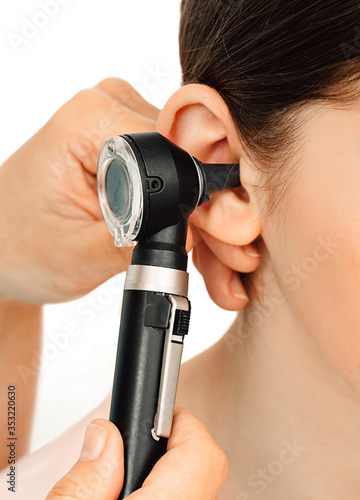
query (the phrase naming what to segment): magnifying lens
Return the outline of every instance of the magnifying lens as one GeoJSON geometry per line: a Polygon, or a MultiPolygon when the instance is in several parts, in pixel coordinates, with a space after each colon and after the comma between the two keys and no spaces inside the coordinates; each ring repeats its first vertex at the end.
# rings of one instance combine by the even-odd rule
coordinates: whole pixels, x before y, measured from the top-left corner
{"type": "Polygon", "coordinates": [[[104,220],[118,247],[135,245],[131,263],[126,274],[110,414],[110,419],[119,429],[123,438],[125,471],[124,482],[119,499],[123,499],[141,486],[155,464],[165,453],[171,430],[184,338],[188,333],[190,317],[190,304],[188,297],[187,255],[185,247],[189,217],[196,207],[209,200],[212,194],[240,186],[239,164],[204,164],[157,132],[148,132],[123,135],[108,139],[101,149],[98,162],[98,194],[104,220]]]}

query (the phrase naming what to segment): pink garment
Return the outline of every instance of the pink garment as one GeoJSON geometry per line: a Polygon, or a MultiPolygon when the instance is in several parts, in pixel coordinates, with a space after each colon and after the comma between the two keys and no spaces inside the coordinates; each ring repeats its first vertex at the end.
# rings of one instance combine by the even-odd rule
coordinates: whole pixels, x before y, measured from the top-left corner
{"type": "Polygon", "coordinates": [[[84,436],[87,425],[95,418],[104,418],[108,419],[109,415],[111,399],[110,393],[103,402],[82,419],[59,436],[34,452],[24,456],[16,462],[16,494],[8,490],[7,478],[8,468],[4,469],[0,472],[0,496],[1,500],[8,500],[16,498],[16,500],[44,500],[49,492],[59,479],[65,475],[73,466],[78,460],[82,446],[84,436]]]}

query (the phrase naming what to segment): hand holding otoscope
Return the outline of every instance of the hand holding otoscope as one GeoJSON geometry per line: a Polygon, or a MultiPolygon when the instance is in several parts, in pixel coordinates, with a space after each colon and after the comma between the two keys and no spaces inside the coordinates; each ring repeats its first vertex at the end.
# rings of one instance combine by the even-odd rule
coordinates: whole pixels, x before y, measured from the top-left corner
{"type": "Polygon", "coordinates": [[[240,186],[239,166],[231,164],[204,164],[156,132],[149,132],[112,137],[106,141],[100,152],[98,166],[98,189],[101,208],[107,226],[112,235],[116,246],[130,246],[138,242],[126,275],[110,415],[110,419],[120,430],[124,444],[125,475],[123,487],[119,499],[123,499],[141,486],[155,464],[166,453],[167,439],[170,435],[179,374],[184,337],[188,332],[190,316],[190,303],[187,297],[188,290],[187,256],[185,247],[189,217],[196,207],[209,200],[209,196],[217,192],[240,186]]]}

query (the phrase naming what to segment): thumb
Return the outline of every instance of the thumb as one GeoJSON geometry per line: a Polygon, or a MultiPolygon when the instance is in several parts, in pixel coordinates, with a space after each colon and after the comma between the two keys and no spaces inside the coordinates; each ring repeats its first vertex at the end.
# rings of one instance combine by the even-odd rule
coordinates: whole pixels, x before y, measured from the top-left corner
{"type": "Polygon", "coordinates": [[[64,477],[59,480],[47,496],[45,500],[84,500],[112,500],[120,495],[124,477],[123,444],[122,438],[116,426],[108,420],[98,418],[93,420],[88,426],[86,430],[83,447],[78,461],[74,466],[64,477]]]}

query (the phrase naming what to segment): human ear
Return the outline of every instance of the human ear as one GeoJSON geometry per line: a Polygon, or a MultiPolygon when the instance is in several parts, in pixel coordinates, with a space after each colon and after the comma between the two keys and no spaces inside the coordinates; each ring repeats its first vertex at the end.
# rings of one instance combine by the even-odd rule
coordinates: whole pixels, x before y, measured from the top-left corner
{"type": "Polygon", "coordinates": [[[228,310],[241,310],[247,303],[248,299],[239,274],[252,272],[260,265],[260,255],[250,243],[261,233],[260,208],[254,187],[256,183],[256,174],[247,161],[226,104],[215,90],[203,85],[190,84],[179,89],[169,100],[159,115],[156,130],[174,142],[204,163],[240,163],[241,187],[212,195],[211,200],[198,207],[190,217],[190,227],[194,242],[193,251],[194,264],[203,275],[210,296],[218,306],[228,310]]]}
{"type": "Polygon", "coordinates": [[[214,237],[229,244],[236,245],[248,245],[261,233],[260,208],[254,187],[256,174],[246,161],[244,152],[236,132],[226,104],[215,90],[201,84],[190,84],[180,88],[169,100],[159,115],[156,130],[184,149],[204,163],[232,163],[236,164],[240,161],[240,175],[242,187],[238,189],[228,190],[212,196],[211,200],[197,208],[191,217],[191,221],[214,237]]]}

